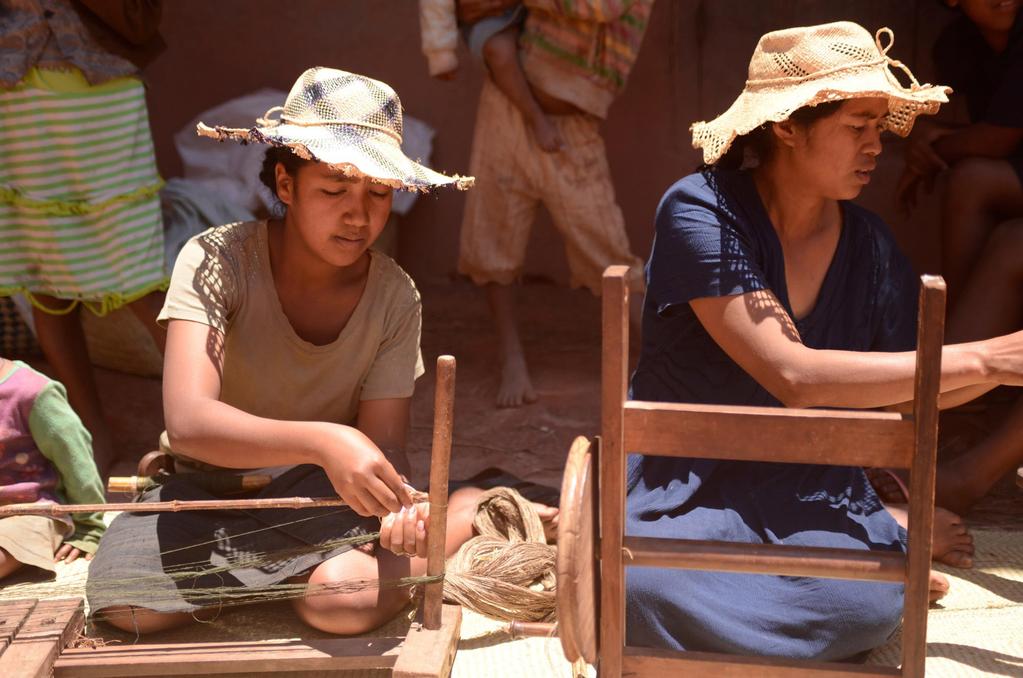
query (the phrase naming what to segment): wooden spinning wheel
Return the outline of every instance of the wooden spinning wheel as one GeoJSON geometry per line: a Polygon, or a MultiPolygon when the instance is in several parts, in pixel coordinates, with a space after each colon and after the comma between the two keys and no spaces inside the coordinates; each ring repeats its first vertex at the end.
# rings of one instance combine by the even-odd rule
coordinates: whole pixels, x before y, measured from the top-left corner
{"type": "Polygon", "coordinates": [[[599,583],[596,560],[598,537],[596,467],[597,442],[580,436],[575,439],[571,446],[563,478],[558,531],[557,576],[557,606],[560,639],[566,659],[573,662],[580,658],[590,664],[595,664],[597,659],[597,606],[599,598],[599,583]]]}

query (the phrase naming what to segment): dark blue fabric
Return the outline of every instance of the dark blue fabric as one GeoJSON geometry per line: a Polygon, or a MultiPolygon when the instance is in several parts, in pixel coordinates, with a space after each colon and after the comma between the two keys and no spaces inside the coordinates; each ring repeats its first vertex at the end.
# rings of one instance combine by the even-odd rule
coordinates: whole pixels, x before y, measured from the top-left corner
{"type": "MultiPolygon", "coordinates": [[[[631,397],[642,400],[772,406],[781,405],[713,342],[687,303],[695,298],[741,294],[765,289],[773,291],[790,315],[782,250],[750,175],[745,172],[708,169],[683,179],[669,189],[657,210],[655,240],[648,265],[641,359],[632,380],[631,397]]],[[[884,643],[901,617],[902,586],[808,578],[732,574],[646,568],[627,569],[627,637],[630,645],[835,660],[848,658],[884,643]]],[[[629,535],[903,551],[906,535],[882,505],[859,468],[645,457],[634,453],[628,463],[627,531],[629,535]]],[[[917,280],[886,226],[873,214],[850,203],[842,203],[843,228],[814,309],[796,324],[804,343],[809,347],[863,351],[901,351],[915,348],[917,280]]]]}

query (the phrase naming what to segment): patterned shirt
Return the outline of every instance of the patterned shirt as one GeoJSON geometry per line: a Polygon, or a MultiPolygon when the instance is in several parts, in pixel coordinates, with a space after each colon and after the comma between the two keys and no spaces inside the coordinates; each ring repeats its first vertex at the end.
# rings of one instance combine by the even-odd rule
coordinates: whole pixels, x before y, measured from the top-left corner
{"type": "Polygon", "coordinates": [[[524,0],[528,13],[520,39],[523,68],[531,84],[554,97],[573,104],[587,113],[604,118],[613,99],[623,88],[637,56],[648,23],[654,0],[524,0]]]}
{"type": "Polygon", "coordinates": [[[4,0],[0,5],[0,87],[11,89],[21,81],[31,68],[66,70],[71,67],[79,69],[93,86],[118,77],[136,74],[138,70],[133,63],[104,49],[90,32],[70,0],[4,0]]]}

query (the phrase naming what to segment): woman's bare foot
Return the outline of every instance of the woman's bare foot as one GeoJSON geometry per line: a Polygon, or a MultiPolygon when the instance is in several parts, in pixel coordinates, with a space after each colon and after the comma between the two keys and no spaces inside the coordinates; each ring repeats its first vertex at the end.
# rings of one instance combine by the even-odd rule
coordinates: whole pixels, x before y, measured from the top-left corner
{"type": "Polygon", "coordinates": [[[530,379],[525,359],[521,357],[508,357],[505,362],[502,371],[501,381],[496,400],[497,407],[501,408],[518,407],[524,404],[536,402],[537,398],[530,379]]]}
{"type": "MultiPolygon", "coordinates": [[[[969,533],[965,524],[958,515],[936,506],[934,516],[932,551],[932,560],[960,568],[972,568],[974,551],[973,538],[969,533]]],[[[903,505],[885,505],[901,526],[906,527],[908,522],[907,506],[903,505]]]]}
{"type": "Polygon", "coordinates": [[[529,120],[529,125],[536,139],[538,144],[543,151],[550,153],[559,152],[564,146],[564,142],[557,128],[544,113],[539,113],[529,120]]]}
{"type": "Polygon", "coordinates": [[[929,594],[928,599],[931,604],[946,596],[950,588],[950,582],[944,575],[931,569],[929,576],[929,594]]]}

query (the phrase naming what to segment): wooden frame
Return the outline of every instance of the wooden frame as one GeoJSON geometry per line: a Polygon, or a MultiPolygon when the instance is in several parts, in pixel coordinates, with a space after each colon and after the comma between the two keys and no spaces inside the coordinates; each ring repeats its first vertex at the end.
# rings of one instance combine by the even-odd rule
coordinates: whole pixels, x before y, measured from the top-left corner
{"type": "MultiPolygon", "coordinates": [[[[931,559],[940,364],[944,327],[945,284],[939,277],[922,277],[913,415],[874,412],[686,405],[628,401],[627,396],[628,321],[628,291],[625,281],[626,266],[613,266],[605,272],[603,283],[602,413],[601,441],[589,447],[598,456],[600,505],[599,510],[599,616],[593,632],[598,633],[598,669],[601,677],[648,676],[686,672],[696,675],[743,676],[924,676],[929,573],[931,559]],[[626,455],[631,452],[673,456],[706,456],[715,458],[904,468],[910,470],[909,542],[907,555],[864,551],[627,537],[624,533],[626,455]],[[902,669],[708,653],[658,650],[625,646],[625,566],[681,568],[905,582],[902,669]],[[687,449],[681,453],[674,444],[684,434],[687,449]]],[[[582,646],[588,629],[562,629],[562,634],[572,633],[576,649],[582,646]]]]}
{"type": "MultiPolygon", "coordinates": [[[[459,641],[461,607],[442,603],[443,580],[426,584],[419,620],[413,623],[405,637],[362,637],[304,641],[282,640],[247,642],[113,645],[95,648],[67,648],[84,625],[82,601],[16,601],[0,604],[0,676],[65,676],[76,678],[130,676],[264,674],[361,669],[389,669],[396,678],[445,678],[449,675],[459,641]]],[[[427,574],[443,576],[445,569],[445,541],[455,379],[455,358],[441,355],[437,362],[433,442],[431,459],[430,514],[427,574]]]]}

